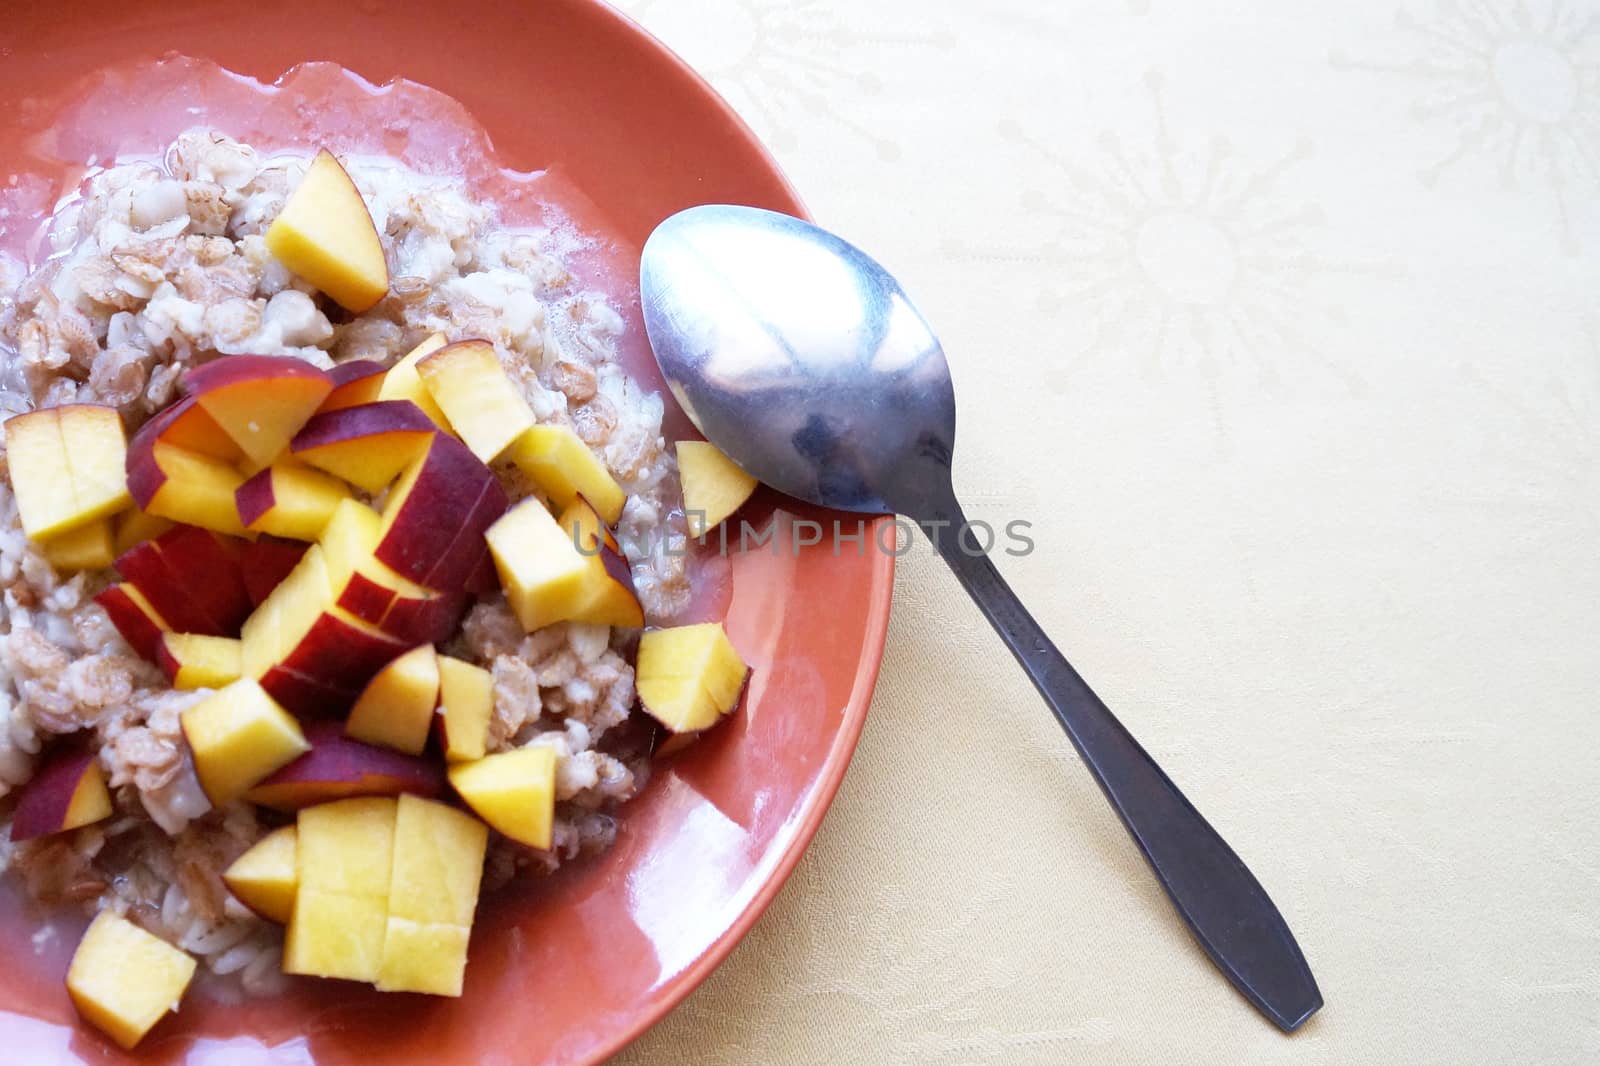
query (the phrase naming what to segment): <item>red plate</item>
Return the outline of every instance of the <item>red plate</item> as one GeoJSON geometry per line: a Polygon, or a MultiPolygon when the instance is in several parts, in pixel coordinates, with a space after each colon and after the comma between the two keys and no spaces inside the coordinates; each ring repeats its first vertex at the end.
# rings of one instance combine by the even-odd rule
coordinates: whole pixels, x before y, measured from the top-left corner
{"type": "MultiPolygon", "coordinates": [[[[456,1001],[381,994],[335,982],[305,982],[282,1000],[231,1006],[196,996],[127,1057],[76,1019],[61,983],[75,928],[36,955],[27,938],[34,926],[9,903],[0,925],[0,949],[10,961],[0,979],[0,1041],[6,1062],[123,1061],[381,1063],[594,1063],[608,1057],[669,1011],[720,962],[773,898],[824,815],[856,743],[880,662],[892,585],[892,557],[874,549],[811,547],[795,552],[785,531],[777,543],[732,556],[728,632],[754,668],[748,699],[737,715],[654,777],[644,794],[623,810],[618,844],[602,857],[573,865],[549,882],[510,889],[486,908],[475,929],[464,997],[456,1001]]],[[[551,186],[575,190],[592,202],[572,213],[615,243],[592,262],[627,314],[635,361],[642,335],[631,274],[639,246],[655,223],[680,208],[703,202],[739,202],[802,214],[794,193],[760,144],[709,87],[663,47],[610,8],[583,0],[497,3],[492,0],[291,0],[265,5],[169,0],[158,6],[92,1],[10,9],[0,54],[0,190],[30,181],[30,151],[95,149],[102,161],[137,144],[88,109],[60,122],[58,99],[99,68],[169,52],[198,56],[269,82],[306,59],[335,60],[376,84],[401,76],[439,89],[461,101],[491,134],[500,163],[518,170],[549,169],[551,186]]],[[[304,137],[324,140],[320,123],[359,120],[341,91],[306,113],[304,137]]],[[[757,499],[754,521],[774,513],[783,531],[802,518],[831,522],[833,515],[757,499]]],[[[129,116],[167,112],[184,100],[121,92],[129,116]]],[[[118,84],[100,81],[96,99],[118,98],[118,84]]]]}

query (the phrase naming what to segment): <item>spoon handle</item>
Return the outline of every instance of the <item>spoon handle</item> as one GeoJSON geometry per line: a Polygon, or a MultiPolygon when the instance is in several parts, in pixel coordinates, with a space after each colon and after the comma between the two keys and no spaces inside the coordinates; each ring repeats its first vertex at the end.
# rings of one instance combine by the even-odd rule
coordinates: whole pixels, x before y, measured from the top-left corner
{"type": "MultiPolygon", "coordinates": [[[[1285,1032],[1292,1032],[1323,1004],[1316,982],[1288,926],[1256,878],[1066,660],[1021,603],[985,553],[963,551],[959,536],[933,536],[935,546],[1043,695],[1199,944],[1241,993],[1285,1032]]],[[[952,499],[935,518],[949,521],[946,529],[962,530],[965,518],[952,499]]]]}

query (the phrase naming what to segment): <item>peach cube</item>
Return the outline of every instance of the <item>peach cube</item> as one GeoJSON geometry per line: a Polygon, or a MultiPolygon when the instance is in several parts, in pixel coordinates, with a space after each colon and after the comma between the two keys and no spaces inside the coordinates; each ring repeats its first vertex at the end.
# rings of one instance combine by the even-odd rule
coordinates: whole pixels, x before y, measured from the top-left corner
{"type": "Polygon", "coordinates": [[[257,681],[244,677],[182,711],[180,724],[192,750],[195,766],[202,788],[215,806],[221,807],[243,795],[251,786],[310,749],[298,723],[264,691],[257,681]]]}
{"type": "Polygon", "coordinates": [[[114,810],[100,765],[92,752],[68,750],[53,755],[20,790],[13,814],[10,839],[17,841],[78,828],[109,817],[114,810]]]}
{"type": "Polygon", "coordinates": [[[111,566],[116,558],[112,529],[112,518],[102,518],[52,536],[39,545],[43,555],[53,568],[60,572],[100,569],[111,566]]]}
{"type": "Polygon", "coordinates": [[[404,795],[398,800],[384,954],[377,985],[380,990],[418,992],[459,997],[487,842],[487,828],[475,818],[445,805],[404,795]]]}
{"type": "Polygon", "coordinates": [[[749,671],[718,622],[649,630],[641,636],[636,665],[636,688],[643,708],[664,726],[676,733],[695,732],[708,728],[737,705],[749,671]]]}
{"type": "Polygon", "coordinates": [[[280,461],[268,466],[246,481],[236,490],[235,501],[240,520],[248,531],[310,542],[317,538],[340,502],[351,497],[350,491],[342,481],[325,473],[292,462],[280,461]]]}
{"type": "Polygon", "coordinates": [[[157,662],[175,688],[182,690],[206,688],[219,689],[240,679],[242,675],[242,643],[239,639],[187,633],[163,633],[158,647],[157,662]]]}
{"type": "Polygon", "coordinates": [[[447,773],[452,785],[469,807],[493,828],[512,839],[536,848],[547,849],[551,847],[553,818],[556,757],[554,748],[529,746],[488,756],[481,759],[452,766],[447,773]]]}
{"type": "Polygon", "coordinates": [[[541,425],[528,428],[510,447],[508,455],[519,469],[535,483],[557,509],[565,508],[580,494],[590,502],[607,524],[614,525],[620,518],[626,499],[624,492],[600,460],[568,426],[541,425]]]}
{"type": "Polygon", "coordinates": [[[388,992],[407,992],[459,997],[462,993],[471,927],[447,923],[419,922],[390,915],[386,922],[382,957],[375,980],[377,990],[388,992]]]}
{"type": "Polygon", "coordinates": [[[128,464],[128,483],[134,499],[141,509],[153,516],[198,526],[220,533],[238,535],[245,532],[236,507],[236,493],[246,479],[236,468],[222,461],[157,440],[146,448],[134,450],[128,464]]]}
{"type": "Polygon", "coordinates": [[[683,502],[690,537],[700,538],[735,512],[753,493],[758,484],[756,479],[743,471],[713,445],[700,441],[680,441],[675,445],[683,494],[683,502]]]}
{"type": "Polygon", "coordinates": [[[368,743],[386,746],[411,755],[420,754],[426,745],[439,696],[440,674],[437,656],[432,644],[424,644],[393,660],[375,675],[357,700],[346,723],[346,734],[368,743]]]}
{"type": "Polygon", "coordinates": [[[438,659],[440,683],[440,727],[444,751],[448,762],[481,759],[486,749],[489,722],[493,712],[493,679],[489,671],[455,658],[440,655],[438,659]]]}
{"type": "Polygon", "coordinates": [[[265,835],[233,862],[222,874],[222,879],[234,896],[253,911],[275,922],[286,924],[292,915],[298,882],[297,865],[297,828],[291,825],[279,828],[265,835]]]}
{"type": "Polygon", "coordinates": [[[122,512],[115,520],[113,552],[114,556],[120,556],[147,540],[155,539],[173,528],[174,523],[169,519],[153,515],[135,507],[122,512]]]}
{"type": "Polygon", "coordinates": [[[467,340],[444,346],[418,362],[417,369],[427,390],[446,415],[455,432],[481,461],[491,463],[526,429],[534,425],[535,417],[526,399],[506,373],[492,344],[484,340],[467,340]]]}
{"type": "Polygon", "coordinates": [[[405,794],[397,800],[392,871],[389,888],[389,914],[417,921],[434,921],[470,926],[476,909],[488,832],[481,821],[447,804],[405,794]]]}
{"type": "Polygon", "coordinates": [[[332,390],[333,382],[322,370],[299,358],[283,356],[234,355],[218,358],[186,373],[182,385],[193,399],[238,446],[250,463],[252,472],[273,462],[332,390]]]}
{"type": "Polygon", "coordinates": [[[597,556],[584,556],[569,534],[536,498],[530,496],[516,504],[490,527],[485,535],[508,601],[526,631],[531,632],[553,622],[571,618],[578,607],[588,602],[597,556]]]}
{"type": "Polygon", "coordinates": [[[303,809],[298,815],[296,861],[298,880],[294,908],[287,930],[283,960],[283,972],[375,982],[381,969],[388,912],[388,891],[393,858],[396,805],[394,799],[365,797],[337,801],[303,809]]]}
{"type": "Polygon", "coordinates": [[[62,533],[124,509],[130,502],[126,464],[127,444],[120,416],[114,408],[99,405],[75,404],[37,410],[13,417],[5,422],[8,469],[25,533],[35,540],[62,533]]]}
{"type": "Polygon", "coordinates": [[[389,277],[382,243],[361,194],[341,164],[326,149],[320,150],[264,237],[269,251],[294,273],[314,285],[346,309],[358,313],[368,310],[388,293],[389,277]]]}
{"type": "Polygon", "coordinates": [[[444,334],[434,333],[394,365],[386,374],[376,399],[380,401],[403,400],[412,402],[422,410],[439,429],[450,433],[454,432],[447,417],[424,385],[416,366],[423,359],[447,344],[444,334]]]}
{"type": "Polygon", "coordinates": [[[80,1014],[124,1049],[132,1049],[167,1012],[176,1009],[197,969],[194,958],[110,911],[101,911],[88,927],[73,956],[66,979],[67,991],[80,1014]]]}

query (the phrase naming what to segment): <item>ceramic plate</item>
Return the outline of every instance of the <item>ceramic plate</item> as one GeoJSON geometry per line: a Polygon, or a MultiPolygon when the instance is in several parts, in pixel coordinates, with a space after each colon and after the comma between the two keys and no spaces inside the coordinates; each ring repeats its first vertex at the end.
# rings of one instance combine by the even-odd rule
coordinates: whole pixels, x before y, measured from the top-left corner
{"type": "MultiPolygon", "coordinates": [[[[747,698],[737,715],[657,772],[642,795],[623,809],[618,843],[604,856],[570,865],[548,883],[514,886],[485,907],[475,928],[464,996],[459,1001],[385,995],[333,982],[307,982],[280,1000],[230,1005],[197,995],[128,1057],[77,1021],[61,984],[71,941],[35,952],[30,924],[7,899],[0,927],[0,1037],[6,1062],[145,1062],[593,1064],[613,1053],[671,1009],[723,958],[773,898],[824,815],[856,743],[880,661],[892,584],[892,557],[879,551],[792,546],[795,521],[834,519],[775,497],[756,498],[748,517],[758,530],[774,522],[775,542],[730,552],[717,609],[754,671],[747,698]]],[[[249,98],[298,117],[304,140],[338,140],[376,115],[394,152],[429,135],[428,116],[397,122],[379,87],[399,77],[431,86],[460,101],[492,139],[495,162],[583,200],[576,219],[606,240],[588,265],[628,316],[635,370],[648,364],[636,300],[636,252],[655,223],[680,208],[703,202],[738,202],[801,214],[796,195],[751,133],[696,74],[629,21],[599,3],[388,0],[356,4],[299,0],[260,5],[168,0],[158,6],[91,1],[8,10],[0,58],[0,196],[69,191],[75,179],[37,163],[41,157],[107,161],[183,113],[218,118],[179,86],[104,74],[169,53],[198,57],[270,84],[306,60],[332,60],[363,78],[334,84],[327,73],[292,76],[275,102],[259,93],[228,105],[248,125],[249,98]]],[[[0,239],[37,243],[37,218],[0,215],[0,239]]]]}

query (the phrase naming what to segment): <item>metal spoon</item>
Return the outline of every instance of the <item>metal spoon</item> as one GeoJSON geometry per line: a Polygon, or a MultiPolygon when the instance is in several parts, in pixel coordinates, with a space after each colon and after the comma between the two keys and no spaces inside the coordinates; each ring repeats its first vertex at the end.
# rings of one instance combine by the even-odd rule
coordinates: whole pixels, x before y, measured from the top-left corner
{"type": "Polygon", "coordinates": [[[1202,948],[1245,997],[1284,1031],[1293,1031],[1323,1004],[1317,985],[1286,923],[1253,875],[1074,670],[1020,603],[966,526],[950,480],[956,411],[951,381],[940,343],[894,279],[870,257],[831,233],[786,215],[746,207],[710,205],[682,211],[658,225],[642,250],[641,296],[648,337],[671,392],[707,439],[760,481],[799,499],[839,510],[904,514],[920,525],[1041,692],[1202,948]]]}

